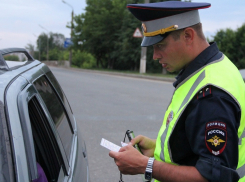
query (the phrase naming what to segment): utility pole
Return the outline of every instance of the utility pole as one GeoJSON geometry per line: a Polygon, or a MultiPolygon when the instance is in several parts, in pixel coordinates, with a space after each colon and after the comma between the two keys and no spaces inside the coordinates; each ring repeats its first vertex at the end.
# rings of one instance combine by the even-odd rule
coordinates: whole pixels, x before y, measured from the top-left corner
{"type": "Polygon", "coordinates": [[[45,28],[43,26],[39,25],[41,28],[47,31],[47,62],[49,59],[49,46],[48,35],[49,31],[45,28]]]}
{"type": "Polygon", "coordinates": [[[140,73],[146,73],[146,59],[147,47],[141,47],[141,52],[140,67],[140,73]]]}
{"type": "MultiPolygon", "coordinates": [[[[72,34],[73,30],[73,22],[74,10],[72,6],[65,1],[63,0],[61,1],[65,4],[66,4],[72,8],[71,19],[71,32],[70,34],[71,38],[71,42],[72,40],[73,32],[72,34]]],[[[70,67],[72,64],[72,50],[73,49],[69,48],[70,49],[70,53],[69,57],[70,67]]]]}
{"type": "MultiPolygon", "coordinates": [[[[146,73],[146,57],[147,53],[146,55],[147,51],[147,47],[141,47],[141,52],[140,67],[140,73],[146,73]]],[[[145,0],[145,3],[150,3],[150,0],[145,0]]]]}

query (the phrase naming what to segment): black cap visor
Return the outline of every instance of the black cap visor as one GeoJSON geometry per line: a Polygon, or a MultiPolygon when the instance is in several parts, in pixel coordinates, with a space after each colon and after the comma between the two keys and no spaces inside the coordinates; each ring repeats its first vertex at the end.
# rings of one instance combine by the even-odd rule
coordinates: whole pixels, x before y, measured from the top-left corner
{"type": "Polygon", "coordinates": [[[144,37],[142,42],[141,45],[142,47],[146,47],[151,46],[160,42],[169,35],[169,33],[165,33],[167,34],[153,36],[149,37],[144,37]]]}

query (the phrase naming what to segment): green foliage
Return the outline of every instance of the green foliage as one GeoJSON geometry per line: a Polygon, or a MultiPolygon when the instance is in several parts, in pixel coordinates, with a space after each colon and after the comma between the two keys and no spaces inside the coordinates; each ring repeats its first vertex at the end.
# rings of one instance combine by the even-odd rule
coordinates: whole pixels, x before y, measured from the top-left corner
{"type": "MultiPolygon", "coordinates": [[[[96,61],[96,68],[103,68],[121,70],[130,70],[135,71],[139,69],[141,53],[141,38],[134,38],[133,34],[136,28],[141,28],[141,22],[130,13],[126,7],[127,4],[145,3],[145,0],[87,0],[86,12],[74,17],[74,28],[72,34],[74,44],[72,47],[73,52],[72,61],[72,65],[79,67],[86,67],[93,68],[96,61]]],[[[63,46],[64,38],[61,34],[52,34],[54,33],[46,34],[44,33],[38,36],[37,45],[40,52],[40,60],[47,60],[47,47],[49,47],[49,60],[69,60],[69,54],[67,50],[64,52],[63,46]],[[61,44],[56,40],[61,40],[62,44],[61,44]]],[[[153,52],[151,46],[147,51],[147,72],[161,72],[162,68],[157,61],[152,60],[152,56],[153,52]]],[[[39,59],[39,54],[35,52],[34,57],[39,59]]],[[[163,0],[151,0],[151,2],[158,2],[163,0]]]]}
{"type": "MultiPolygon", "coordinates": [[[[47,43],[48,35],[44,33],[43,33],[40,35],[39,36],[36,43],[37,43],[37,47],[40,52],[40,62],[41,60],[45,60],[47,59],[46,54],[47,56],[47,43]]],[[[36,57],[35,57],[36,59],[38,58],[36,57]]]]}
{"type": "Polygon", "coordinates": [[[24,48],[28,50],[28,52],[32,55],[30,56],[34,56],[34,45],[30,44],[26,44],[28,45],[24,48]]]}
{"type": "Polygon", "coordinates": [[[242,25],[242,26],[235,31],[231,30],[232,29],[219,30],[213,38],[213,42],[214,40],[217,44],[221,52],[223,52],[238,68],[239,69],[245,68],[245,24],[242,25]]]}
{"type": "Polygon", "coordinates": [[[233,30],[229,29],[225,29],[227,30],[222,30],[218,31],[214,38],[214,40],[217,44],[220,50],[226,54],[229,58],[232,58],[232,54],[234,51],[234,46],[233,46],[235,38],[235,34],[233,30]]]}
{"type": "Polygon", "coordinates": [[[119,30],[120,30],[121,22],[122,15],[126,5],[125,1],[117,0],[87,0],[86,14],[79,15],[74,18],[77,25],[75,27],[74,46],[76,49],[80,49],[81,47],[79,43],[82,43],[82,50],[89,52],[95,56],[97,61],[98,68],[100,65],[105,68],[111,66],[115,60],[114,57],[118,54],[115,51],[115,44],[118,40],[119,30]],[[78,35],[76,34],[81,33],[78,35]]]}
{"type": "Polygon", "coordinates": [[[162,71],[162,67],[160,63],[159,65],[159,61],[155,60],[153,60],[153,47],[151,46],[152,47],[148,47],[147,50],[147,59],[146,66],[147,70],[146,71],[150,73],[161,73],[162,71]]]}
{"type": "MultiPolygon", "coordinates": [[[[134,38],[133,34],[136,28],[141,28],[141,22],[134,17],[128,10],[125,5],[130,4],[143,3],[146,1],[142,0],[87,0],[86,13],[75,16],[74,39],[74,48],[77,50],[82,50],[90,53],[96,58],[97,64],[96,62],[97,67],[121,70],[138,70],[139,68],[141,53],[141,46],[140,46],[142,39],[140,38],[134,38]]],[[[155,62],[152,59],[152,50],[147,53],[147,63],[150,71],[156,71],[161,72],[161,65],[157,67],[155,62]]],[[[151,2],[158,2],[161,0],[151,0],[151,2]]]]}
{"type": "MultiPolygon", "coordinates": [[[[62,54],[62,53],[64,50],[63,46],[65,38],[64,35],[57,33],[52,33],[52,31],[49,35],[44,33],[38,36],[37,42],[37,47],[40,52],[40,61],[47,60],[47,49],[48,47],[49,55],[49,60],[61,60],[62,54]]],[[[39,52],[38,54],[34,54],[34,58],[39,59],[39,52]]]]}
{"type": "MultiPolygon", "coordinates": [[[[140,46],[142,39],[140,38],[135,38],[134,39],[133,34],[136,28],[141,28],[141,22],[134,17],[125,7],[126,5],[124,7],[123,13],[121,19],[120,17],[121,25],[120,31],[118,34],[118,39],[115,43],[115,50],[112,55],[114,59],[114,68],[120,70],[138,70],[139,68],[141,52],[141,46],[140,46]]],[[[140,3],[143,1],[141,0],[136,0],[132,1],[127,0],[125,4],[134,3],[140,3]]]]}
{"type": "Polygon", "coordinates": [[[62,52],[62,56],[61,60],[69,60],[70,52],[67,50],[66,50],[62,52]]]}
{"type": "MultiPolygon", "coordinates": [[[[50,50],[49,51],[49,60],[65,60],[64,57],[64,51],[63,50],[59,50],[56,46],[56,48],[54,48],[50,50]]],[[[68,57],[67,61],[69,59],[68,57]]]]}
{"type": "Polygon", "coordinates": [[[19,61],[19,57],[15,55],[7,55],[3,57],[5,58],[3,59],[10,61],[19,61]]]}
{"type": "MultiPolygon", "coordinates": [[[[72,34],[74,45],[69,49],[73,49],[72,64],[77,67],[88,68],[95,68],[93,67],[119,70],[127,70],[136,71],[139,69],[141,53],[141,38],[134,38],[133,34],[136,28],[141,28],[141,22],[134,17],[128,10],[125,5],[129,4],[144,3],[146,0],[87,0],[87,6],[85,10],[85,13],[74,16],[74,28],[72,34]]],[[[245,24],[236,30],[229,29],[219,30],[213,38],[208,38],[208,41],[215,41],[222,52],[230,58],[239,69],[245,68],[245,24]]],[[[43,33],[38,37],[37,44],[38,49],[40,52],[40,60],[46,60],[47,56],[47,47],[49,47],[49,60],[69,60],[69,50],[63,48],[64,38],[63,34],[53,33],[47,34],[43,33]]],[[[147,60],[146,64],[147,72],[162,73],[162,68],[158,61],[154,61],[152,57],[153,53],[152,47],[147,47],[147,60]]],[[[34,57],[39,59],[39,51],[34,51],[34,57]]],[[[33,52],[33,46],[28,44],[27,47],[29,51],[33,52]]],[[[164,0],[150,0],[151,3],[163,1],[164,0]]],[[[187,2],[192,0],[183,0],[187,2]]]]}
{"type": "Polygon", "coordinates": [[[73,53],[72,64],[77,67],[89,69],[97,67],[96,66],[96,60],[91,54],[86,52],[82,52],[78,50],[79,51],[77,51],[73,53]]]}
{"type": "Polygon", "coordinates": [[[238,68],[239,69],[244,69],[245,67],[245,58],[242,58],[239,60],[238,61],[236,64],[236,65],[238,68]]]}

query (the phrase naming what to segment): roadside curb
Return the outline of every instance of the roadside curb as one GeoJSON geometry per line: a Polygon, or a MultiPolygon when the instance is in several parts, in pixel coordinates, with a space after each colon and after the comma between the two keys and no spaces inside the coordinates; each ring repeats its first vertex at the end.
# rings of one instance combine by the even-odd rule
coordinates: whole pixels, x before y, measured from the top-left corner
{"type": "Polygon", "coordinates": [[[69,69],[73,69],[77,71],[90,72],[102,74],[107,74],[109,75],[122,76],[136,78],[148,79],[152,80],[165,81],[169,82],[173,82],[177,79],[174,78],[162,77],[153,76],[145,75],[140,75],[127,73],[111,72],[104,71],[92,70],[85,69],[75,68],[67,68],[69,69]]]}
{"type": "MultiPolygon", "coordinates": [[[[102,71],[86,69],[76,68],[69,68],[65,67],[65,69],[76,70],[74,71],[90,72],[101,74],[105,74],[118,76],[122,76],[136,78],[146,79],[162,81],[173,82],[176,80],[175,78],[163,77],[144,75],[136,74],[126,73],[114,72],[102,71]]],[[[60,66],[54,66],[48,65],[51,67],[62,67],[60,66]]],[[[64,68],[63,66],[62,68],[64,68]]]]}

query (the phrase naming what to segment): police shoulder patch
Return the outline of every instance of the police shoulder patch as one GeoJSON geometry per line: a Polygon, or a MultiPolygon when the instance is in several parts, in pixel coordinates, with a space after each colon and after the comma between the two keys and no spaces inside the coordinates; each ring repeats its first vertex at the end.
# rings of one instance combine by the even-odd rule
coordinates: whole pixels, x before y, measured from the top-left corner
{"type": "Polygon", "coordinates": [[[200,99],[207,96],[212,94],[212,89],[211,85],[209,85],[205,87],[200,90],[199,91],[196,96],[197,96],[197,99],[200,99]]]}
{"type": "Polygon", "coordinates": [[[225,123],[218,121],[211,121],[213,122],[208,122],[206,125],[205,137],[205,141],[207,149],[214,155],[220,155],[224,150],[226,146],[227,140],[227,132],[226,123],[225,123]]]}

